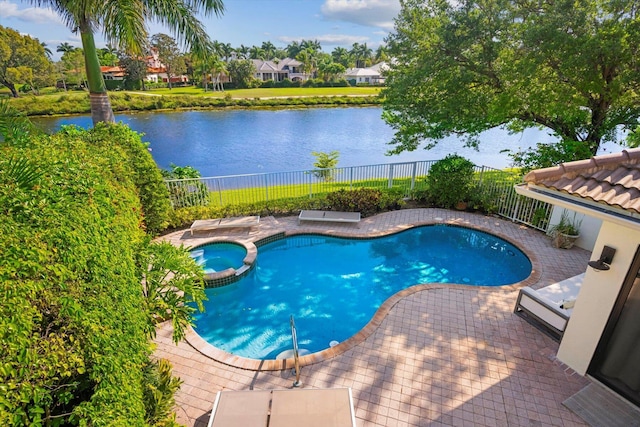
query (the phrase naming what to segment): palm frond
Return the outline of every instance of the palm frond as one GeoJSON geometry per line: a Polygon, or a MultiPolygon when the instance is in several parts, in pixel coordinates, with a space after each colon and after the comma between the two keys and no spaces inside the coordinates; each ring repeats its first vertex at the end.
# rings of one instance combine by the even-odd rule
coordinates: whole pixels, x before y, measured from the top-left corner
{"type": "Polygon", "coordinates": [[[103,31],[104,35],[109,41],[130,54],[140,55],[145,52],[149,34],[145,23],[146,15],[145,5],[143,0],[121,0],[117,1],[105,1],[101,15],[103,18],[103,31]]]}
{"type": "Polygon", "coordinates": [[[28,142],[30,136],[31,136],[39,131],[28,118],[11,106],[9,100],[5,99],[0,101],[0,144],[22,145],[28,142]]]}
{"type": "Polygon", "coordinates": [[[195,54],[206,56],[206,52],[210,51],[211,42],[203,25],[196,17],[194,7],[200,7],[200,11],[205,15],[213,12],[217,14],[221,13],[223,9],[221,0],[145,0],[148,16],[152,19],[168,27],[176,36],[177,41],[189,50],[195,54]]]}
{"type": "Polygon", "coordinates": [[[23,157],[13,157],[8,160],[7,166],[4,168],[3,173],[7,179],[14,182],[19,187],[27,191],[35,186],[43,174],[43,172],[25,158],[23,157]]]}

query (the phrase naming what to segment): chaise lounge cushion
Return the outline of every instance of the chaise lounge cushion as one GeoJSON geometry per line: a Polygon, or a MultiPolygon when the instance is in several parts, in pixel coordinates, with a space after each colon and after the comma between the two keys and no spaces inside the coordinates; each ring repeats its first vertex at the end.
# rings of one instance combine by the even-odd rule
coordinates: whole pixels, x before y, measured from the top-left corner
{"type": "Polygon", "coordinates": [[[514,312],[517,314],[524,314],[527,318],[531,318],[546,327],[555,337],[561,337],[565,329],[572,312],[574,303],[577,298],[584,277],[584,273],[537,290],[527,287],[522,288],[519,293],[514,312]]]}
{"type": "Polygon", "coordinates": [[[260,216],[246,216],[242,217],[233,217],[218,219],[197,220],[192,223],[190,230],[191,235],[193,235],[194,231],[205,231],[214,230],[220,228],[237,228],[252,227],[259,224],[260,216]]]}
{"type": "Polygon", "coordinates": [[[361,220],[361,216],[360,212],[325,211],[319,210],[302,210],[299,215],[298,222],[306,220],[307,221],[339,222],[348,223],[356,223],[361,220]]]}

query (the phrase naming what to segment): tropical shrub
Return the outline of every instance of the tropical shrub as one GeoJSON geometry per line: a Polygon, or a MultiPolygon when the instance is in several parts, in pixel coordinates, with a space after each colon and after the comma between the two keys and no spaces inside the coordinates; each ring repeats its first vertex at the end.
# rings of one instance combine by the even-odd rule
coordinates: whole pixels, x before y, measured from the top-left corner
{"type": "Polygon", "coordinates": [[[144,373],[150,357],[148,317],[141,288],[141,276],[136,260],[138,251],[148,242],[142,224],[161,212],[153,203],[143,202],[143,193],[152,198],[163,188],[159,171],[152,172],[150,155],[135,133],[122,126],[104,126],[87,131],[69,127],[54,135],[31,134],[27,141],[8,137],[0,147],[0,338],[0,425],[128,425],[143,425],[150,409],[145,404],[144,392],[149,388],[144,373]]]}
{"type": "Polygon", "coordinates": [[[148,143],[142,143],[140,134],[123,125],[106,125],[102,123],[94,128],[93,133],[100,133],[99,138],[110,143],[117,143],[125,152],[129,160],[133,175],[133,181],[137,189],[142,208],[144,222],[147,232],[151,234],[157,234],[167,226],[168,215],[171,209],[171,205],[168,190],[164,182],[161,172],[149,152],[148,143]]]}
{"type": "Polygon", "coordinates": [[[189,252],[182,246],[178,248],[169,242],[145,242],[137,253],[138,276],[142,278],[145,309],[147,316],[146,332],[151,337],[155,337],[157,323],[170,319],[173,327],[173,340],[176,344],[184,338],[186,328],[192,324],[192,315],[196,310],[196,306],[201,312],[203,308],[202,302],[206,297],[204,292],[203,269],[189,256],[189,252]]]}
{"type": "Polygon", "coordinates": [[[178,166],[172,163],[169,170],[162,170],[162,176],[168,180],[187,180],[185,181],[171,181],[167,182],[168,190],[170,194],[171,202],[174,208],[179,208],[191,206],[206,206],[209,202],[209,192],[207,186],[198,179],[201,175],[198,170],[190,166],[178,166]]]}
{"type": "Polygon", "coordinates": [[[145,415],[145,420],[147,425],[157,427],[173,427],[178,425],[175,421],[175,413],[171,412],[175,404],[175,400],[174,396],[181,384],[181,380],[171,376],[172,367],[168,361],[162,359],[156,362],[149,361],[143,369],[143,375],[145,387],[144,391],[145,415]]]}
{"type": "Polygon", "coordinates": [[[386,196],[382,190],[371,188],[359,188],[352,190],[338,190],[327,195],[327,205],[330,210],[352,212],[359,212],[364,216],[369,216],[379,212],[400,207],[402,204],[401,197],[390,193],[386,196]]]}
{"type": "Polygon", "coordinates": [[[337,165],[339,161],[339,152],[334,150],[328,153],[312,151],[312,155],[317,159],[312,165],[317,169],[312,172],[315,176],[324,181],[327,182],[333,181],[336,172],[334,169],[337,165]]]}
{"type": "Polygon", "coordinates": [[[446,208],[453,208],[458,202],[468,202],[473,187],[474,169],[474,164],[463,157],[456,154],[451,154],[433,164],[430,169],[426,180],[429,191],[429,198],[436,206],[446,208]]]}

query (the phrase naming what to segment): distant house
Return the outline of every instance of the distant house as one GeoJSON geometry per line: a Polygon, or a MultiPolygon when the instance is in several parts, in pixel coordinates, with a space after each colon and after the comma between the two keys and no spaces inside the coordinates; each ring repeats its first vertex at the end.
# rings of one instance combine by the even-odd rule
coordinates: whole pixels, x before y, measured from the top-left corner
{"type": "Polygon", "coordinates": [[[640,149],[630,149],[624,151],[566,163],[550,168],[535,170],[524,177],[525,182],[516,186],[516,192],[527,197],[550,203],[558,207],[570,210],[595,220],[588,227],[582,226],[581,233],[591,234],[596,238],[585,243],[592,251],[592,261],[585,267],[585,275],[557,354],[558,359],[581,375],[587,374],[636,405],[640,406],[640,378],[638,364],[640,360],[640,149]],[[615,249],[615,254],[609,258],[603,254],[615,249]]]}
{"type": "MultiPolygon", "coordinates": [[[[169,82],[169,77],[164,66],[157,68],[147,68],[147,74],[145,80],[147,82],[158,83],[162,82],[167,83],[169,82]]],[[[188,76],[184,75],[179,75],[177,76],[171,76],[171,83],[188,83],[188,76]]]]}
{"type": "Polygon", "coordinates": [[[122,67],[118,66],[101,66],[101,71],[103,76],[105,80],[116,80],[123,81],[125,76],[125,71],[122,67]]]}
{"type": "Polygon", "coordinates": [[[155,48],[151,48],[150,51],[150,55],[148,55],[145,59],[146,64],[148,68],[153,69],[157,69],[164,68],[164,66],[159,59],[159,55],[157,49],[155,48]]]}
{"type": "Polygon", "coordinates": [[[387,66],[386,62],[381,62],[370,67],[364,68],[353,68],[347,69],[344,75],[344,78],[349,81],[355,81],[356,84],[370,84],[375,85],[380,84],[384,84],[385,80],[382,74],[387,66]]]}
{"type": "Polygon", "coordinates": [[[264,81],[272,80],[278,82],[287,79],[294,81],[302,81],[307,80],[310,76],[303,73],[301,68],[302,64],[301,62],[291,58],[286,58],[279,60],[268,61],[258,60],[252,60],[255,71],[254,77],[259,80],[264,81]]]}

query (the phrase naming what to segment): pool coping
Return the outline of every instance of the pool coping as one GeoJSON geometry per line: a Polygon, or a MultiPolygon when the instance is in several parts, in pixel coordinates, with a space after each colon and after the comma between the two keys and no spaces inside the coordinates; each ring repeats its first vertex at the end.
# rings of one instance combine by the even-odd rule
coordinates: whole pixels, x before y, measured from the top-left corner
{"type": "MultiPolygon", "coordinates": [[[[289,236],[311,234],[350,238],[360,238],[365,239],[386,236],[417,227],[441,224],[454,226],[481,231],[500,238],[512,244],[522,251],[529,259],[532,265],[532,273],[524,280],[510,285],[498,286],[473,286],[474,288],[489,289],[496,292],[512,292],[526,286],[530,286],[538,282],[541,276],[541,266],[536,254],[530,251],[519,242],[499,231],[477,224],[461,223],[455,219],[445,220],[437,218],[432,220],[420,221],[410,224],[392,226],[387,229],[356,236],[346,230],[326,230],[302,227],[294,230],[277,231],[255,240],[263,241],[277,235],[285,237],[289,236]]],[[[300,366],[308,366],[331,359],[357,346],[374,333],[395,305],[403,299],[415,293],[430,290],[446,288],[459,289],[469,289],[470,285],[460,284],[436,283],[418,284],[402,290],[392,295],[380,306],[371,319],[361,330],[346,340],[334,346],[321,351],[299,357],[300,366]]],[[[185,340],[196,350],[207,357],[226,365],[242,369],[254,371],[280,371],[294,368],[294,358],[261,360],[247,358],[229,353],[210,344],[197,334],[193,327],[189,326],[185,332],[185,340]]],[[[224,241],[232,241],[237,243],[246,244],[246,240],[224,237],[224,241]]],[[[214,242],[208,241],[197,246],[214,242]]],[[[215,239],[216,243],[223,240],[215,239]]]]}
{"type": "Polygon", "coordinates": [[[189,247],[190,251],[209,245],[229,243],[243,247],[247,253],[243,259],[243,265],[238,268],[231,267],[224,270],[210,273],[205,273],[204,278],[205,288],[211,288],[222,287],[233,283],[239,280],[248,274],[254,266],[257,255],[257,247],[253,242],[236,240],[226,237],[211,241],[202,242],[189,247]]]}

